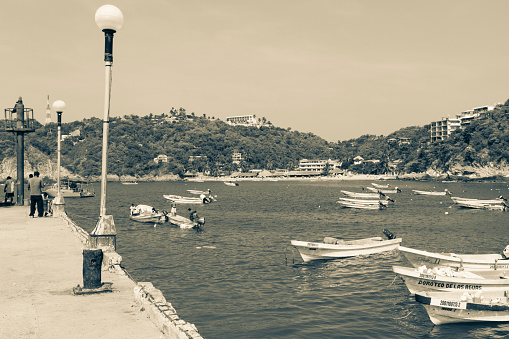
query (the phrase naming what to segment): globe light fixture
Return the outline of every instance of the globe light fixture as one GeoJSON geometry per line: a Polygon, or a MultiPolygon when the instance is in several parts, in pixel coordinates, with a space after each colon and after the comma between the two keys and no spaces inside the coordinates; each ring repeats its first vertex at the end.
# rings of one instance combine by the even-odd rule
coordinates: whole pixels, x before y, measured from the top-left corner
{"type": "MultiPolygon", "coordinates": [[[[56,100],[52,105],[57,114],[58,119],[57,122],[58,126],[57,141],[57,195],[52,203],[55,205],[64,205],[64,199],[60,191],[61,186],[60,181],[61,154],[61,120],[62,114],[66,107],[65,101],[60,100],[56,100]]],[[[55,212],[60,212],[60,206],[55,206],[55,212]]]]}
{"type": "Polygon", "coordinates": [[[101,30],[112,30],[116,32],[118,30],[122,27],[124,19],[121,11],[116,7],[112,5],[103,5],[96,11],[95,18],[96,23],[101,30]]]}

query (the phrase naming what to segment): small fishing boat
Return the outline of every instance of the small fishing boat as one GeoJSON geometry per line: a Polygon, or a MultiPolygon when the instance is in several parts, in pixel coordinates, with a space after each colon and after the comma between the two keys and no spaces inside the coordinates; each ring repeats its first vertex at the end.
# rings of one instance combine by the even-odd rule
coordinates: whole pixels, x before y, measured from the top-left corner
{"type": "Polygon", "coordinates": [[[415,300],[423,305],[431,321],[436,325],[452,323],[471,322],[505,322],[509,321],[509,305],[506,291],[501,291],[497,290],[484,292],[478,291],[433,292],[421,292],[415,294],[415,300]]]}
{"type": "Polygon", "coordinates": [[[197,190],[189,189],[186,191],[192,194],[198,195],[205,194],[210,194],[211,192],[211,191],[209,188],[207,191],[197,190]]]}
{"type": "Polygon", "coordinates": [[[504,249],[502,254],[467,254],[445,253],[436,253],[399,246],[399,249],[414,267],[419,267],[424,265],[430,268],[447,266],[459,269],[472,270],[506,270],[509,275],[509,271],[509,245],[504,249]]]}
{"type": "Polygon", "coordinates": [[[166,216],[166,212],[157,210],[151,206],[147,205],[138,205],[136,206],[131,206],[130,211],[130,219],[134,221],[141,222],[154,223],[152,224],[159,223],[163,223],[169,220],[166,216]]]}
{"type": "MultiPolygon", "coordinates": [[[[65,198],[93,197],[95,194],[91,185],[87,183],[80,181],[71,180],[67,180],[66,182],[60,185],[60,195],[65,198]]],[[[46,193],[51,197],[56,197],[58,194],[58,188],[56,183],[48,188],[42,190],[46,193]]]]}
{"type": "Polygon", "coordinates": [[[372,183],[372,186],[380,189],[388,189],[390,186],[390,184],[382,184],[372,183]]]}
{"type": "Polygon", "coordinates": [[[451,193],[446,189],[443,191],[430,191],[416,190],[412,190],[415,195],[421,195],[440,196],[444,196],[451,193]]]}
{"type": "Polygon", "coordinates": [[[397,274],[405,283],[411,294],[426,291],[480,291],[509,290],[509,276],[504,276],[504,271],[494,270],[468,271],[464,270],[458,271],[450,267],[441,267],[427,268],[425,265],[418,268],[413,268],[398,266],[393,266],[393,272],[397,274]]]}
{"type": "Polygon", "coordinates": [[[325,237],[323,243],[291,240],[291,244],[297,248],[304,262],[315,260],[333,259],[350,257],[362,255],[367,255],[396,249],[403,239],[397,238],[390,231],[384,230],[383,232],[389,240],[385,240],[380,237],[376,237],[354,240],[347,240],[330,237],[325,237]]]}
{"type": "Polygon", "coordinates": [[[471,201],[456,201],[455,204],[460,207],[464,208],[475,209],[492,210],[501,211],[505,211],[509,210],[509,206],[503,201],[502,201],[498,203],[482,203],[471,201]]]}
{"type": "Polygon", "coordinates": [[[384,194],[374,193],[360,193],[343,190],[339,191],[344,194],[346,196],[356,198],[376,199],[379,199],[384,196],[384,194]]]}
{"type": "Polygon", "coordinates": [[[506,200],[502,196],[495,199],[484,199],[486,200],[469,198],[451,197],[451,198],[456,205],[463,208],[478,209],[492,210],[505,211],[509,210],[509,205],[506,204],[506,200]]]}
{"type": "Polygon", "coordinates": [[[455,197],[451,196],[451,198],[455,203],[460,202],[468,202],[474,204],[501,204],[501,203],[506,201],[506,199],[501,196],[499,198],[491,199],[483,199],[467,198],[455,197]]]}
{"type": "Polygon", "coordinates": [[[205,223],[205,222],[204,218],[199,218],[198,220],[194,221],[188,218],[178,215],[174,215],[168,214],[168,222],[173,225],[179,227],[183,229],[198,229],[202,227],[205,223]]]}
{"type": "Polygon", "coordinates": [[[138,182],[136,181],[121,181],[121,184],[126,185],[138,185],[138,182]]]}
{"type": "Polygon", "coordinates": [[[371,187],[366,187],[366,189],[370,191],[375,192],[386,194],[393,193],[399,193],[402,191],[397,187],[396,187],[393,189],[383,189],[371,187]]]}
{"type": "Polygon", "coordinates": [[[206,204],[211,202],[214,200],[212,196],[204,197],[187,197],[176,195],[163,195],[164,198],[169,200],[172,202],[186,204],[206,204]]]}
{"type": "Polygon", "coordinates": [[[240,185],[236,182],[230,181],[225,181],[224,184],[228,186],[238,186],[240,185]]]}
{"type": "Polygon", "coordinates": [[[342,207],[347,208],[361,209],[372,210],[380,210],[384,209],[388,206],[386,205],[385,205],[381,202],[377,200],[374,200],[376,204],[357,203],[353,202],[343,201],[339,200],[341,201],[337,201],[342,207]]]}
{"type": "Polygon", "coordinates": [[[339,198],[338,204],[341,201],[343,201],[358,204],[362,204],[375,205],[382,204],[386,206],[388,206],[389,202],[389,200],[383,200],[365,199],[345,198],[339,198]]]}

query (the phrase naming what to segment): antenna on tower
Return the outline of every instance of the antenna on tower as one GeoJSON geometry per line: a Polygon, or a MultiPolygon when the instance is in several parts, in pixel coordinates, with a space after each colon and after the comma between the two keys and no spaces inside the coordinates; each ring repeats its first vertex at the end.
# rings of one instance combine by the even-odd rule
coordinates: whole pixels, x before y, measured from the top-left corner
{"type": "Polygon", "coordinates": [[[47,101],[46,114],[45,125],[47,125],[51,123],[51,110],[49,100],[49,95],[47,95],[47,101]]]}

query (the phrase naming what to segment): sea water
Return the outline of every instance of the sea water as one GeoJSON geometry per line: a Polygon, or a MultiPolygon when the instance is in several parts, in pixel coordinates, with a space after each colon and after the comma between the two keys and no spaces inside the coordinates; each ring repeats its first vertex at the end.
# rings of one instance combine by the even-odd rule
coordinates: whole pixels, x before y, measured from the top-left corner
{"type": "MultiPolygon", "coordinates": [[[[239,186],[231,187],[219,182],[163,182],[126,185],[107,183],[107,214],[113,215],[117,232],[117,251],[123,258],[123,265],[136,281],[150,281],[161,291],[185,321],[195,324],[204,338],[365,338],[500,338],[509,335],[509,324],[485,323],[433,326],[423,307],[410,296],[402,280],[392,272],[392,265],[411,266],[398,250],[367,256],[317,262],[303,263],[297,251],[290,244],[290,240],[322,241],[325,236],[355,239],[381,235],[384,228],[403,238],[402,245],[422,250],[464,253],[500,253],[508,243],[508,212],[461,209],[454,206],[449,196],[422,196],[413,194],[411,189],[443,191],[446,187],[454,196],[488,199],[509,195],[508,183],[480,183],[388,181],[393,187],[398,186],[403,192],[388,195],[396,201],[385,210],[360,210],[341,208],[336,202],[341,195],[340,190],[362,192],[372,181],[339,181],[335,180],[295,181],[280,181],[274,182],[255,182],[241,181],[239,186]],[[188,216],[188,208],[195,209],[206,221],[203,231],[184,230],[165,224],[155,225],[131,221],[128,217],[130,204],[147,204],[163,210],[170,210],[169,201],[163,198],[164,194],[189,195],[186,189],[211,190],[218,200],[208,205],[178,205],[177,214],[188,216]]],[[[90,233],[98,220],[100,194],[93,198],[65,199],[67,213],[75,222],[90,233]]]]}

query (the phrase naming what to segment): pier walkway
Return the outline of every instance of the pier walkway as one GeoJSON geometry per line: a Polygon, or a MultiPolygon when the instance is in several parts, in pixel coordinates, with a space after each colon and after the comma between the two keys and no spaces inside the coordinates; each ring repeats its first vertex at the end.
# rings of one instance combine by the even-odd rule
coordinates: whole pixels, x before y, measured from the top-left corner
{"type": "Polygon", "coordinates": [[[102,282],[112,282],[113,292],[87,295],[72,295],[72,289],[78,285],[83,286],[83,245],[62,218],[29,218],[29,207],[25,206],[0,207],[0,338],[161,338],[165,337],[135,302],[133,294],[135,283],[128,277],[102,270],[102,282]]]}

